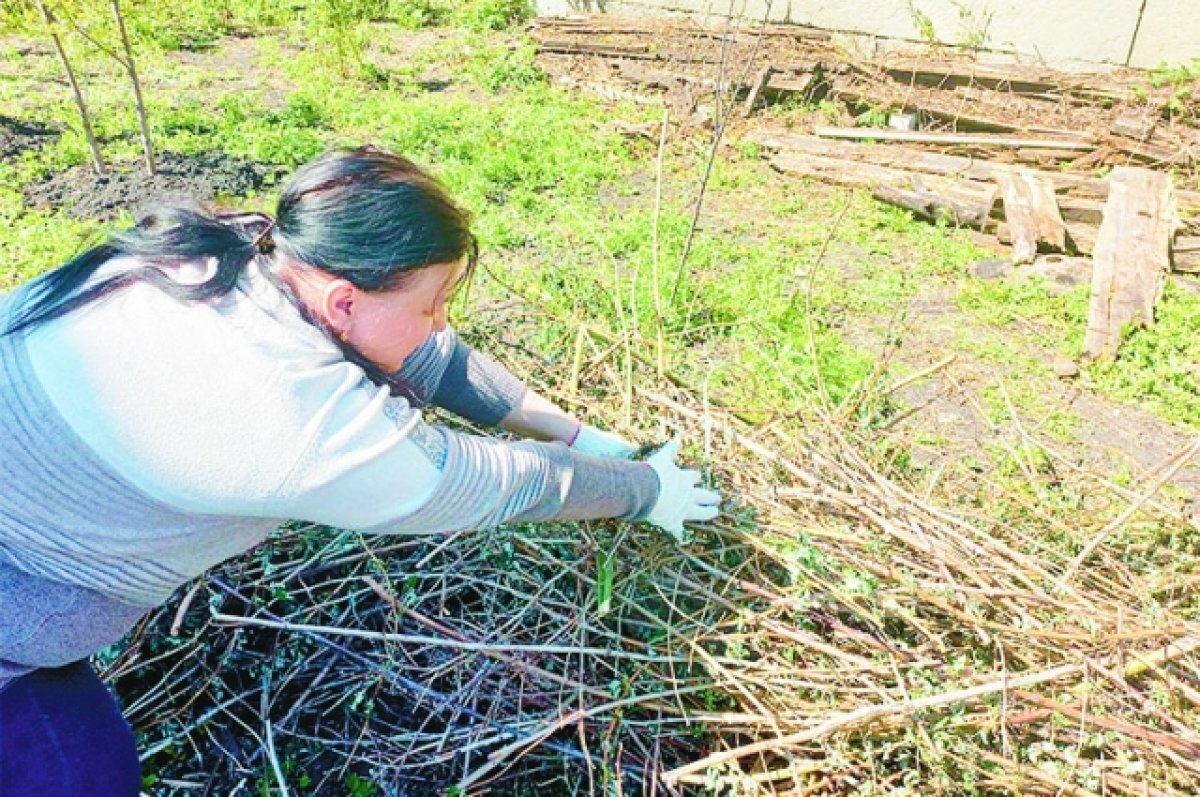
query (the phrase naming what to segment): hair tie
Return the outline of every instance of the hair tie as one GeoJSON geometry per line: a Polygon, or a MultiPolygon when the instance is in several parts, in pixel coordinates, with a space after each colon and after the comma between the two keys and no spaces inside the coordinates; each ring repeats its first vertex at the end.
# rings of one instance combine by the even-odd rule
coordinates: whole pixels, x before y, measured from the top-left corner
{"type": "Polygon", "coordinates": [[[269,254],[274,250],[275,245],[270,233],[275,224],[275,219],[269,219],[268,223],[252,242],[252,245],[259,254],[269,254]]]}

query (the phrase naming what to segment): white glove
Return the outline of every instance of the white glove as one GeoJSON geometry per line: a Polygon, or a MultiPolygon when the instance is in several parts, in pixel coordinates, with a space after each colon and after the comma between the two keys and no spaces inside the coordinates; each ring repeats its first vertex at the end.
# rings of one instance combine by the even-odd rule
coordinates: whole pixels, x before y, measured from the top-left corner
{"type": "Polygon", "coordinates": [[[636,447],[617,435],[585,424],[581,424],[578,432],[570,447],[582,453],[599,456],[629,459],[636,453],[636,447]]]}
{"type": "Polygon", "coordinates": [[[685,542],[684,521],[709,521],[718,515],[721,496],[717,492],[695,486],[700,482],[700,472],[682,468],[675,463],[682,442],[677,436],[648,458],[647,463],[652,467],[659,479],[660,493],[657,502],[645,519],[673,536],[678,543],[685,542]]]}

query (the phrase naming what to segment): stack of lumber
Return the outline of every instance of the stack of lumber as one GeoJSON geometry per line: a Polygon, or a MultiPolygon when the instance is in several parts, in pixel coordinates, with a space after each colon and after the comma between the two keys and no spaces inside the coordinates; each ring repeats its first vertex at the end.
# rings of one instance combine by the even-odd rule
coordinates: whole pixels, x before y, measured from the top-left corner
{"type": "Polygon", "coordinates": [[[851,57],[828,32],[789,24],[713,30],[685,20],[633,20],[602,16],[538,20],[533,29],[541,65],[562,83],[606,96],[674,107],[676,119],[713,123],[719,137],[726,132],[756,144],[778,172],[869,190],[876,198],[907,209],[921,218],[980,230],[1011,246],[1014,264],[1032,262],[1038,253],[1063,253],[1093,257],[1092,307],[1084,349],[1093,358],[1114,357],[1123,325],[1153,323],[1153,309],[1167,271],[1200,273],[1200,197],[1195,166],[1200,150],[1200,82],[1183,103],[1186,87],[1156,84],[1147,73],[1129,68],[1084,75],[1019,64],[981,64],[969,53],[942,48],[917,54],[888,54],[867,60],[851,57]],[[756,111],[782,101],[813,112],[787,114],[787,127],[759,122],[756,111]],[[848,120],[887,122],[889,126],[827,126],[831,107],[848,120]]]}
{"type": "MultiPolygon", "coordinates": [[[[921,217],[995,233],[1001,241],[1015,246],[1014,260],[1025,262],[1032,253],[1026,231],[1032,227],[1061,231],[1036,233],[1032,250],[1093,254],[1110,189],[1110,179],[1075,172],[1042,170],[1003,161],[922,149],[917,144],[947,147],[955,144],[974,150],[1016,148],[1035,141],[1000,134],[948,134],[818,128],[811,135],[770,127],[757,127],[746,132],[744,138],[760,145],[780,172],[869,190],[879,199],[908,208],[921,217]],[[1024,209],[1032,203],[1028,219],[1023,216],[1015,237],[1011,217],[1014,208],[1024,209]],[[846,140],[849,135],[882,143],[846,140]]],[[[1200,273],[1200,231],[1183,225],[1174,241],[1173,268],[1178,271],[1200,273]]],[[[1200,215],[1200,191],[1176,190],[1173,195],[1183,216],[1200,215]]],[[[1039,147],[1070,146],[1072,142],[1059,139],[1038,140],[1039,147]]]]}
{"type": "Polygon", "coordinates": [[[829,100],[857,114],[910,113],[925,130],[1016,135],[1030,143],[995,153],[1001,160],[1053,167],[1068,165],[1078,170],[1134,163],[1153,167],[1190,169],[1200,152],[1200,97],[1180,105],[1179,86],[1156,85],[1144,71],[1128,69],[1082,74],[1020,64],[982,64],[969,52],[942,47],[917,54],[889,53],[868,60],[849,55],[829,32],[797,25],[701,27],[696,21],[673,19],[629,19],[597,15],[575,18],[539,18],[532,29],[542,67],[559,82],[611,97],[669,104],[686,112],[679,119],[704,104],[726,109],[740,107],[746,116],[759,107],[783,101],[800,104],[829,100]]]}
{"type": "Polygon", "coordinates": [[[909,57],[895,57],[876,64],[855,63],[854,68],[832,79],[829,92],[840,100],[874,108],[897,109],[917,113],[927,122],[961,131],[1048,134],[1081,141],[1076,148],[1064,146],[1038,154],[1036,142],[1016,152],[1031,160],[1040,154],[1044,163],[1085,157],[1090,162],[1130,160],[1149,165],[1183,165],[1192,162],[1199,141],[1195,128],[1169,125],[1168,94],[1160,90],[1151,97],[1149,80],[1136,70],[1080,75],[1020,65],[983,65],[964,59],[909,57]]]}
{"type": "MultiPolygon", "coordinates": [[[[919,149],[899,143],[870,144],[844,140],[852,131],[818,128],[812,136],[759,127],[746,135],[771,155],[771,164],[781,172],[870,190],[877,199],[906,208],[918,216],[994,233],[1005,243],[1011,244],[1014,264],[1033,262],[1039,251],[1091,255],[1094,261],[1091,303],[1084,353],[1092,359],[1113,359],[1126,325],[1153,326],[1155,304],[1161,294],[1164,276],[1170,270],[1200,273],[1200,231],[1180,220],[1180,212],[1200,215],[1200,192],[1174,190],[1168,173],[1138,166],[1117,166],[1106,178],[1046,170],[919,149]]],[[[1028,142],[995,134],[928,134],[870,131],[881,138],[911,143],[945,143],[952,138],[979,149],[987,146],[1017,148],[1028,142]]]]}

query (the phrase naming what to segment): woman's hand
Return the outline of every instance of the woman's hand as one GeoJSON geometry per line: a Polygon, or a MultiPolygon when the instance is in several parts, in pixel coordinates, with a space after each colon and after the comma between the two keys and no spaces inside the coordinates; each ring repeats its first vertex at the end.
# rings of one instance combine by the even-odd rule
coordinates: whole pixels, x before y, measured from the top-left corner
{"type": "Polygon", "coordinates": [[[647,463],[652,467],[659,479],[660,490],[658,500],[645,519],[672,535],[680,543],[684,542],[684,521],[709,521],[719,514],[720,493],[697,486],[700,480],[700,472],[682,468],[675,462],[682,441],[677,436],[648,458],[647,463]]]}
{"type": "Polygon", "coordinates": [[[575,438],[570,444],[571,448],[582,453],[599,456],[629,459],[633,457],[637,450],[636,446],[617,435],[585,424],[581,424],[575,438]]]}

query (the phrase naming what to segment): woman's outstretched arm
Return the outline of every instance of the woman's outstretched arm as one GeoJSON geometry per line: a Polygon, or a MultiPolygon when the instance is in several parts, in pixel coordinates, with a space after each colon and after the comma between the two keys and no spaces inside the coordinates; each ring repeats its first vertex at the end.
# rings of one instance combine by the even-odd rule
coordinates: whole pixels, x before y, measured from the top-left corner
{"type": "Polygon", "coordinates": [[[422,399],[484,427],[497,427],[521,436],[537,440],[563,442],[585,453],[609,456],[630,456],[635,447],[618,437],[588,426],[527,386],[524,382],[492,358],[468,346],[452,328],[448,327],[436,333],[406,361],[398,374],[422,399]]]}

